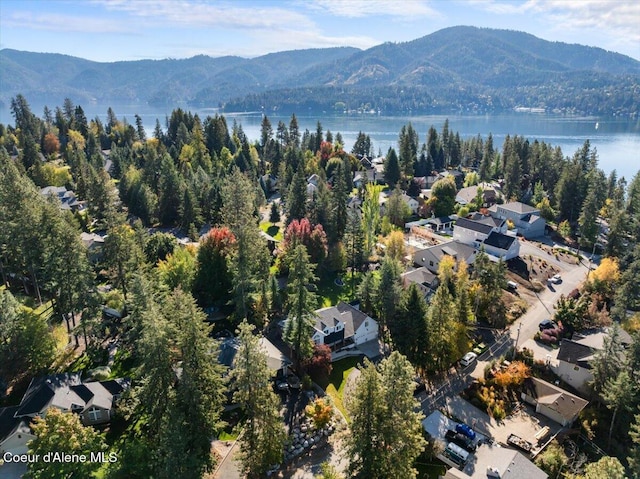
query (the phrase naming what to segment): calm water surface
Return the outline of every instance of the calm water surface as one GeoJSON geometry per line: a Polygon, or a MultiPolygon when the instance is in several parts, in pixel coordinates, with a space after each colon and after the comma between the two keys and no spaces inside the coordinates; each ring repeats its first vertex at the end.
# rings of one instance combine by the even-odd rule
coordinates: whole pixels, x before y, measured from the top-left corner
{"type": "MultiPolygon", "coordinates": [[[[360,130],[371,137],[375,151],[379,150],[384,154],[391,145],[397,148],[398,135],[402,126],[410,122],[418,133],[421,144],[425,141],[428,128],[433,125],[439,133],[448,117],[450,131],[459,133],[463,139],[479,135],[485,138],[492,132],[495,147],[500,149],[507,134],[524,136],[532,142],[536,139],[561,147],[565,156],[571,156],[588,139],[598,152],[600,167],[607,173],[615,169],[619,175],[629,179],[640,170],[640,120],[590,117],[566,117],[541,114],[521,113],[482,116],[466,115],[383,116],[374,114],[358,115],[338,115],[322,113],[315,115],[297,115],[300,130],[315,131],[317,120],[321,122],[324,132],[341,133],[347,150],[351,149],[360,130]]],[[[133,125],[135,113],[140,114],[148,134],[152,133],[157,117],[163,127],[170,110],[144,105],[113,105],[112,107],[118,118],[125,118],[133,125]]],[[[225,114],[230,128],[234,119],[239,122],[250,140],[259,139],[260,133],[261,113],[257,112],[245,114],[225,114]]],[[[98,116],[105,122],[108,105],[82,105],[88,119],[98,116]]],[[[274,131],[279,121],[289,124],[290,116],[269,115],[274,131]]],[[[13,125],[13,119],[8,109],[0,109],[0,122],[13,125]]],[[[216,113],[216,109],[191,109],[203,118],[216,113]]],[[[31,105],[36,115],[40,115],[44,107],[31,105]]]]}

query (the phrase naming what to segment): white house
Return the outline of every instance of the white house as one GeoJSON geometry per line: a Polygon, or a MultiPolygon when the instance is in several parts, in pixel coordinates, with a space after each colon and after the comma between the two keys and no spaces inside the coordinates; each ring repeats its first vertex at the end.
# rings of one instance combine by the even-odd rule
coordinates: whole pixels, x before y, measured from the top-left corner
{"type": "Polygon", "coordinates": [[[588,405],[588,401],[570,393],[559,387],[537,378],[532,377],[525,380],[523,391],[521,397],[523,401],[534,406],[537,413],[541,414],[564,426],[569,426],[577,419],[580,412],[588,405]]]}
{"type": "Polygon", "coordinates": [[[0,408],[0,458],[7,452],[14,454],[26,454],[28,449],[27,442],[36,438],[29,426],[30,418],[16,418],[15,414],[20,406],[10,407],[0,408]]]}
{"type": "Polygon", "coordinates": [[[543,236],[545,231],[546,221],[540,215],[540,210],[520,202],[511,202],[505,204],[492,206],[489,210],[492,216],[500,219],[512,221],[520,234],[526,238],[533,238],[543,236]]]}
{"type": "Polygon", "coordinates": [[[481,183],[481,184],[460,189],[456,195],[455,201],[459,204],[464,205],[474,202],[478,194],[478,190],[481,190],[482,200],[482,204],[479,206],[488,207],[496,203],[498,196],[498,194],[493,184],[487,183],[481,183]]]}
{"type": "Polygon", "coordinates": [[[453,228],[453,240],[472,246],[478,246],[488,237],[490,233],[498,231],[498,228],[494,225],[472,220],[465,218],[459,218],[456,222],[453,228]]]}
{"type": "Polygon", "coordinates": [[[340,302],[335,306],[320,309],[316,311],[316,321],[312,338],[316,344],[325,344],[333,348],[339,349],[345,346],[352,344],[358,345],[378,338],[378,323],[363,312],[344,302],[340,302]]]}
{"type": "Polygon", "coordinates": [[[419,202],[414,198],[403,193],[402,198],[405,203],[409,208],[412,214],[417,214],[419,206],[419,202]]]}
{"type": "Polygon", "coordinates": [[[502,259],[504,262],[519,256],[519,249],[520,243],[516,237],[496,232],[491,232],[487,238],[482,243],[487,254],[502,259]]]}
{"type": "MultiPolygon", "coordinates": [[[[582,334],[574,333],[572,339],[563,339],[558,352],[557,363],[551,365],[553,372],[565,382],[582,393],[589,394],[590,390],[589,384],[593,379],[591,364],[597,352],[603,348],[605,338],[609,333],[607,329],[584,332],[582,334]]],[[[623,345],[631,345],[632,339],[625,331],[620,329],[619,331],[620,339],[623,345]]]]}

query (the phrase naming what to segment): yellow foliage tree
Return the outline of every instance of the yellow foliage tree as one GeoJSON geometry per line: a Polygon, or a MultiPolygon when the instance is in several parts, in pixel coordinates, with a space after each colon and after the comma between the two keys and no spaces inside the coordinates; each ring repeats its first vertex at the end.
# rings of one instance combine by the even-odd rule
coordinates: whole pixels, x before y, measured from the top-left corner
{"type": "Polygon", "coordinates": [[[313,421],[315,428],[320,429],[327,425],[333,416],[333,407],[328,398],[318,398],[313,402],[306,406],[305,411],[306,415],[313,421]]]}
{"type": "Polygon", "coordinates": [[[514,361],[506,368],[495,374],[494,379],[495,384],[505,389],[521,386],[527,378],[531,376],[530,368],[521,361],[514,361]]]}
{"type": "Polygon", "coordinates": [[[620,278],[620,274],[618,260],[615,258],[604,258],[601,262],[597,269],[591,273],[590,281],[599,281],[609,283],[617,283],[620,278]]]}
{"type": "Polygon", "coordinates": [[[404,237],[403,233],[401,231],[395,230],[388,235],[385,243],[386,247],[386,255],[399,262],[403,263],[405,254],[404,237]]]}

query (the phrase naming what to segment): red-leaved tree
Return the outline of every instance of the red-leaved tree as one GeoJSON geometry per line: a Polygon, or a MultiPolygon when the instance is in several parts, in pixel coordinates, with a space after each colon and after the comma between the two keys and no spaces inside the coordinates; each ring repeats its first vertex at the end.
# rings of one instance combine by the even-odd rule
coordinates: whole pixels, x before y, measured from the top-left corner
{"type": "Polygon", "coordinates": [[[201,306],[208,306],[227,297],[231,288],[229,265],[229,259],[235,243],[236,239],[232,232],[226,226],[212,229],[201,239],[197,257],[198,267],[194,284],[194,295],[201,306]]]}

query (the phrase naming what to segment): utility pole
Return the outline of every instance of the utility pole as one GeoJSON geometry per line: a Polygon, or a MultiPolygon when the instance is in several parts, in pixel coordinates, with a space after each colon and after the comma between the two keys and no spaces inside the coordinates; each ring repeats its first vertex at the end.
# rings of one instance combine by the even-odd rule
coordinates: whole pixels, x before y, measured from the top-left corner
{"type": "Polygon", "coordinates": [[[515,358],[515,357],[517,350],[519,339],[521,329],[522,325],[522,322],[520,322],[518,326],[517,333],[516,341],[515,344],[512,356],[512,362],[515,358]]]}

